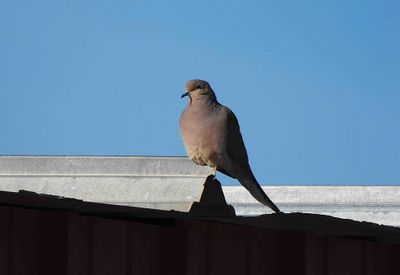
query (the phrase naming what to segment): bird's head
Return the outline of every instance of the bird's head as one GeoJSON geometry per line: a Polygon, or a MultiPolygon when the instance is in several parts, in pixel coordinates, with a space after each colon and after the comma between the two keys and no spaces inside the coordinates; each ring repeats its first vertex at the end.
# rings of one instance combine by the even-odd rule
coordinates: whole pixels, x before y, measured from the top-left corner
{"type": "Polygon", "coordinates": [[[181,98],[187,96],[189,97],[191,101],[199,99],[209,99],[216,100],[216,96],[208,82],[207,82],[203,80],[196,79],[192,80],[189,80],[185,85],[185,93],[181,95],[181,98]]]}

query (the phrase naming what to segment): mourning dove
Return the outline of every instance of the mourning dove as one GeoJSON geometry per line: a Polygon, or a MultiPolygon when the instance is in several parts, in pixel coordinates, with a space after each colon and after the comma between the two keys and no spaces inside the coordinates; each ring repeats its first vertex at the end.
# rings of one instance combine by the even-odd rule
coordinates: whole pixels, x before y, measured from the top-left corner
{"type": "Polygon", "coordinates": [[[276,212],[281,212],[278,208],[269,198],[258,183],[252,172],[248,162],[248,155],[244,144],[242,138],[237,118],[231,110],[218,102],[215,93],[206,81],[196,79],[188,81],[185,86],[185,92],[181,97],[189,96],[189,100],[186,107],[182,113],[180,119],[180,132],[183,140],[184,146],[190,159],[195,163],[203,166],[208,165],[214,169],[214,175],[217,170],[229,176],[238,180],[250,193],[254,198],[264,205],[269,207],[276,212]]]}

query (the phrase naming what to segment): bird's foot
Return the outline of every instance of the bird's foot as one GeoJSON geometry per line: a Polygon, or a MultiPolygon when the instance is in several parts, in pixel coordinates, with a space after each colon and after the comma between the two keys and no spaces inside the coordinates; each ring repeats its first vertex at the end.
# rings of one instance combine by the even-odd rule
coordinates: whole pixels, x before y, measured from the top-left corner
{"type": "Polygon", "coordinates": [[[212,167],[212,175],[214,179],[216,176],[216,172],[217,168],[216,166],[214,167],[212,167]]]}

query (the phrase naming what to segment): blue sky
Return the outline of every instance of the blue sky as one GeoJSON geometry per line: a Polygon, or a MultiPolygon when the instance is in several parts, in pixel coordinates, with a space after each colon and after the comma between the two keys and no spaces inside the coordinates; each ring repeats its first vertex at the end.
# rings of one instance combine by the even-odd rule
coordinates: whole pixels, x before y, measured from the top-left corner
{"type": "Polygon", "coordinates": [[[209,81],[221,103],[230,107],[237,114],[255,175],[262,184],[400,184],[400,1],[141,1],[14,1],[2,0],[0,6],[0,154],[155,155],[185,155],[178,129],[179,116],[186,102],[179,98],[188,79],[199,78],[209,81]]]}

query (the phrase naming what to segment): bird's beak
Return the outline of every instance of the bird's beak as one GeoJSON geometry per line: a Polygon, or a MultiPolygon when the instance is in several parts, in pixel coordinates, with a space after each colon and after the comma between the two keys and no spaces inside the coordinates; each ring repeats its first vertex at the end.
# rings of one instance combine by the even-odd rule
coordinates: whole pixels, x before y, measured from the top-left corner
{"type": "Polygon", "coordinates": [[[191,92],[188,91],[181,95],[181,98],[183,98],[190,95],[188,94],[191,92]]]}

